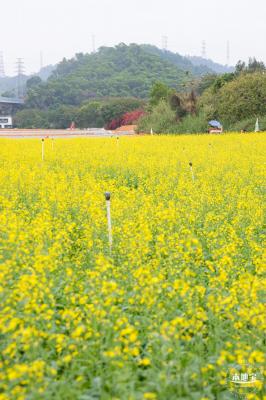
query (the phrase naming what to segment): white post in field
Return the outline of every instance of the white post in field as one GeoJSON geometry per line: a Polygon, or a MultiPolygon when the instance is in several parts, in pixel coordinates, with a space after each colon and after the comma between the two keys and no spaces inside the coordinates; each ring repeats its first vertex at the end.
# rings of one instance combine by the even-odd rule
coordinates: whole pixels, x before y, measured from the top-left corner
{"type": "Polygon", "coordinates": [[[108,231],[109,243],[110,253],[112,250],[112,246],[113,242],[112,235],[112,230],[111,213],[111,196],[110,192],[106,192],[105,195],[107,211],[107,215],[108,231]]]}
{"type": "Polygon", "coordinates": [[[258,132],[260,132],[259,121],[259,119],[257,118],[255,126],[255,130],[256,134],[258,132]]]}
{"type": "Polygon", "coordinates": [[[191,174],[193,182],[195,181],[195,178],[193,170],[193,166],[192,162],[189,162],[190,170],[191,170],[191,174]]]}
{"type": "Polygon", "coordinates": [[[44,138],[42,138],[42,161],[44,161],[44,138]]]}
{"type": "Polygon", "coordinates": [[[153,134],[153,129],[151,127],[151,131],[150,132],[152,136],[153,134]]]}

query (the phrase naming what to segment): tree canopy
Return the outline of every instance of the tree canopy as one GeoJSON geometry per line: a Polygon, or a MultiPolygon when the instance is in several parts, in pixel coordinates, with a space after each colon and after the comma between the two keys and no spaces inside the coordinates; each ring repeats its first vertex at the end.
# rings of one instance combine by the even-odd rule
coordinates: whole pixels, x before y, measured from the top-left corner
{"type": "Polygon", "coordinates": [[[168,86],[180,91],[183,85],[188,79],[186,72],[168,60],[164,59],[159,55],[152,53],[141,46],[134,44],[128,46],[123,43],[113,48],[105,47],[101,47],[97,53],[87,54],[77,54],[74,59],[68,60],[64,59],[57,67],[47,82],[36,85],[28,90],[27,99],[27,105],[31,108],[35,108],[46,109],[61,104],[72,105],[76,106],[89,99],[103,97],[130,97],[147,98],[152,85],[159,80],[168,86]]]}

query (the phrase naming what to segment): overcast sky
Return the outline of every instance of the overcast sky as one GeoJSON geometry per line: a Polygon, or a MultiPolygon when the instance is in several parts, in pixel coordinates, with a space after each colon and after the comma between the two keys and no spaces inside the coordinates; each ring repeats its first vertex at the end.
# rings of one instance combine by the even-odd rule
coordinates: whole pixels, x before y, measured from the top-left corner
{"type": "Polygon", "coordinates": [[[24,57],[26,73],[31,73],[38,70],[40,66],[40,55],[42,51],[44,65],[58,63],[65,55],[68,59],[78,52],[92,52],[92,35],[95,35],[96,48],[104,45],[111,46],[120,42],[129,43],[150,43],[162,47],[162,36],[168,36],[168,49],[182,54],[201,55],[202,40],[206,40],[207,56],[221,63],[226,64],[226,41],[230,40],[230,61],[233,65],[240,59],[246,60],[250,55],[266,62],[266,0],[113,0],[1,0],[0,41],[0,51],[4,52],[6,74],[14,74],[16,57],[24,57]]]}

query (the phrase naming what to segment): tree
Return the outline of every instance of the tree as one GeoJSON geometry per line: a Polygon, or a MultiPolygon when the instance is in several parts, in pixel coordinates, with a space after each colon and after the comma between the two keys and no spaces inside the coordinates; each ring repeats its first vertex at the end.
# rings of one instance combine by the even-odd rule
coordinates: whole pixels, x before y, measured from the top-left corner
{"type": "Polygon", "coordinates": [[[27,109],[17,112],[14,118],[14,123],[15,127],[24,128],[30,128],[34,129],[43,128],[49,128],[49,123],[47,117],[44,112],[34,109],[27,109]]]}
{"type": "Polygon", "coordinates": [[[165,100],[161,100],[153,109],[151,113],[141,118],[138,124],[138,131],[143,132],[150,132],[151,128],[153,129],[154,133],[167,133],[173,131],[173,126],[176,125],[177,120],[175,111],[173,111],[169,103],[165,100]]]}
{"type": "Polygon", "coordinates": [[[186,109],[185,109],[182,97],[178,94],[176,93],[172,93],[169,98],[169,102],[171,109],[175,112],[177,120],[179,120],[186,115],[186,109]]]}
{"type": "Polygon", "coordinates": [[[133,111],[125,113],[122,117],[114,119],[106,125],[106,129],[113,130],[114,130],[121,126],[136,124],[139,120],[139,119],[145,115],[145,114],[144,110],[140,109],[138,109],[133,111]]]}
{"type": "Polygon", "coordinates": [[[217,78],[217,74],[208,74],[204,76],[203,76],[201,80],[199,82],[196,88],[196,90],[197,94],[201,95],[203,92],[213,85],[215,81],[217,78]]]}
{"type": "Polygon", "coordinates": [[[247,73],[262,72],[266,70],[266,68],[265,64],[261,61],[257,61],[256,58],[249,58],[248,64],[242,61],[238,61],[235,70],[236,75],[239,75],[241,73],[247,73]]]}
{"type": "Polygon", "coordinates": [[[105,123],[101,112],[102,103],[98,101],[93,101],[84,105],[80,108],[78,112],[77,119],[78,126],[82,128],[95,127],[100,127],[104,126],[105,123]]]}
{"type": "Polygon", "coordinates": [[[168,100],[169,97],[172,92],[172,88],[171,90],[168,86],[161,82],[156,82],[152,87],[150,94],[150,102],[151,106],[155,106],[160,103],[161,100],[168,100]]]}
{"type": "Polygon", "coordinates": [[[248,66],[247,67],[247,71],[251,73],[255,72],[264,71],[266,70],[265,64],[263,62],[255,60],[257,59],[255,58],[249,58],[248,66]]]}
{"type": "Polygon", "coordinates": [[[41,84],[42,83],[42,79],[38,76],[34,76],[30,78],[29,78],[26,83],[26,90],[31,89],[41,84]]]}
{"type": "Polygon", "coordinates": [[[237,64],[236,63],[235,71],[236,75],[237,75],[245,71],[246,70],[246,66],[245,62],[244,62],[240,60],[239,60],[237,64]]]}
{"type": "Polygon", "coordinates": [[[257,71],[256,73],[245,73],[238,76],[233,80],[226,83],[217,91],[214,93],[211,88],[204,93],[200,100],[200,107],[204,112],[207,110],[212,111],[211,118],[217,118],[221,120],[226,124],[231,124],[250,117],[257,118],[255,116],[266,115],[266,75],[257,71]]]}

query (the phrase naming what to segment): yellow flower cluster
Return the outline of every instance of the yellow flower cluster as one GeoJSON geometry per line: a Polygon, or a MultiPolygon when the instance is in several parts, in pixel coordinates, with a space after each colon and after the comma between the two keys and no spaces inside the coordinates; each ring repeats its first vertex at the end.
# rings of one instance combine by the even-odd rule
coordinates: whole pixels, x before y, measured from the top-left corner
{"type": "MultiPolygon", "coordinates": [[[[0,140],[0,360],[0,400],[52,399],[73,400],[78,399],[159,400],[228,398],[227,375],[231,365],[250,365],[260,371],[265,361],[263,343],[266,327],[265,314],[265,256],[263,230],[263,186],[265,182],[265,134],[244,135],[231,134],[221,136],[203,135],[120,138],[119,143],[114,139],[71,139],[45,140],[45,159],[41,158],[41,142],[37,140],[0,140]],[[109,248],[105,197],[105,191],[111,192],[111,208],[113,243],[111,252],[109,248]]],[[[262,383],[256,386],[256,393],[248,392],[245,398],[262,399],[262,383]]]]}

